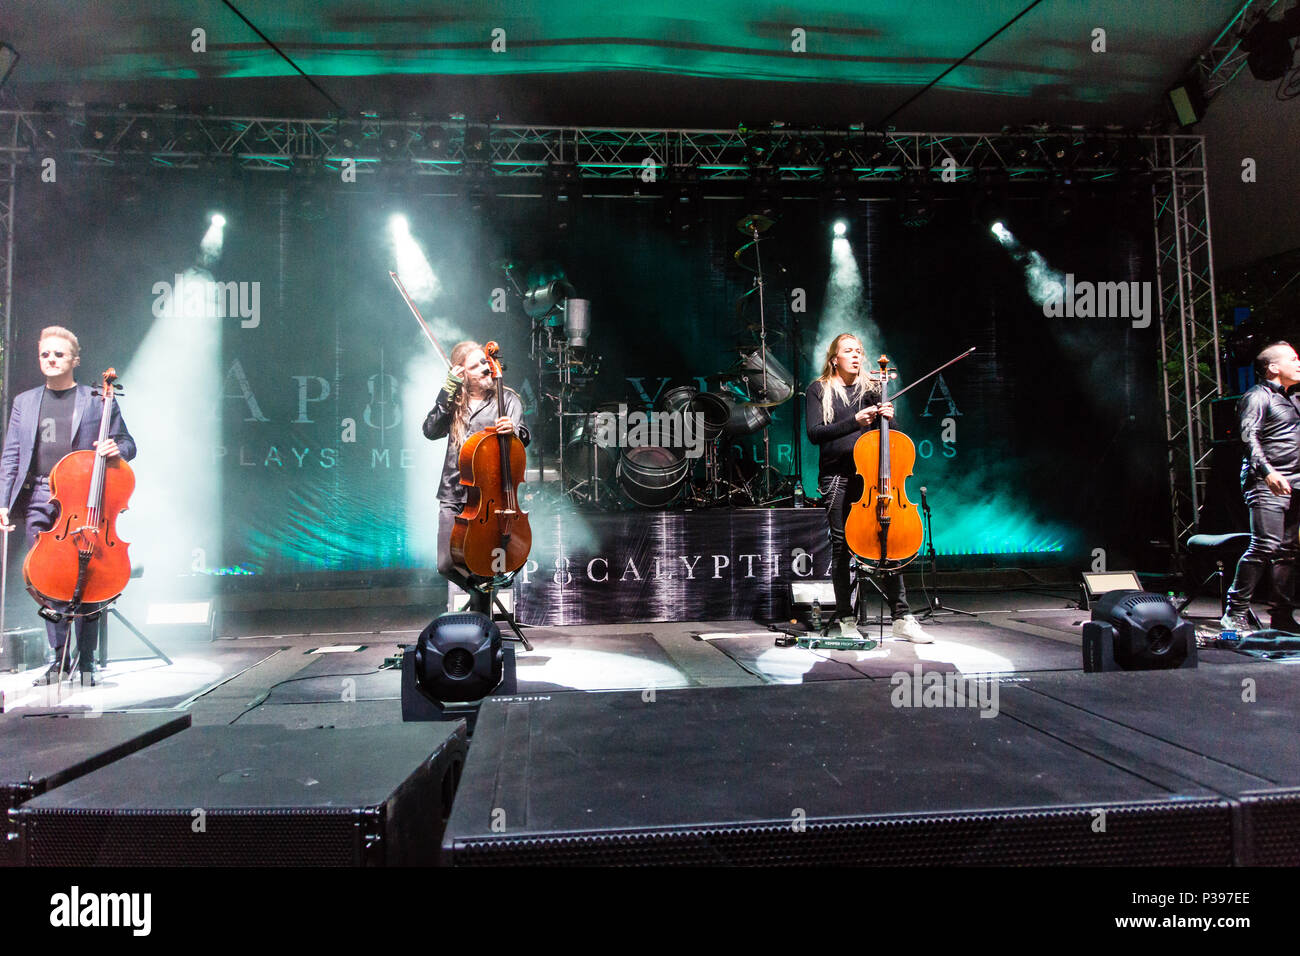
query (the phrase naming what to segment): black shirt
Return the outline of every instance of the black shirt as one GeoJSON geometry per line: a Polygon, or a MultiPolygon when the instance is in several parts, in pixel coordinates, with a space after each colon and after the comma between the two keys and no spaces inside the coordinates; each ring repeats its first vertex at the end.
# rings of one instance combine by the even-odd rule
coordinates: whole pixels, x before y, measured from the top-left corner
{"type": "Polygon", "coordinates": [[[1300,404],[1277,383],[1260,382],[1245,392],[1238,404],[1240,438],[1245,446],[1242,473],[1243,484],[1253,478],[1262,482],[1271,469],[1290,479],[1300,476],[1300,404]]]}
{"type": "Polygon", "coordinates": [[[69,388],[55,391],[47,387],[42,397],[37,425],[36,448],[33,457],[32,473],[38,476],[48,476],[55,465],[72,450],[72,422],[75,409],[77,389],[75,385],[69,388]]]}
{"type": "MultiPolygon", "coordinates": [[[[860,403],[847,404],[837,395],[832,395],[831,423],[823,423],[822,403],[824,383],[815,380],[806,391],[806,428],[810,440],[819,447],[819,475],[856,475],[853,459],[853,450],[857,440],[868,429],[858,424],[855,417],[859,410],[878,404],[880,393],[877,385],[869,384],[860,403]]],[[[855,388],[847,388],[846,392],[851,401],[855,388]]]]}

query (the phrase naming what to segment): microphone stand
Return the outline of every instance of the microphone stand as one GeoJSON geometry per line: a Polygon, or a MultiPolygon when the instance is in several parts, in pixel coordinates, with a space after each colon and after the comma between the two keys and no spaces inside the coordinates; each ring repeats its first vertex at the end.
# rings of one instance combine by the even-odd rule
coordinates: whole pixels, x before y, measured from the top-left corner
{"type": "Polygon", "coordinates": [[[925,567],[927,558],[933,571],[937,577],[936,553],[933,542],[932,516],[928,503],[926,486],[920,486],[921,505],[924,518],[925,536],[924,555],[920,563],[921,592],[926,597],[927,609],[918,616],[918,620],[929,620],[943,613],[956,614],[977,617],[975,613],[952,607],[943,604],[936,584],[933,590],[933,597],[925,582],[925,567]]]}

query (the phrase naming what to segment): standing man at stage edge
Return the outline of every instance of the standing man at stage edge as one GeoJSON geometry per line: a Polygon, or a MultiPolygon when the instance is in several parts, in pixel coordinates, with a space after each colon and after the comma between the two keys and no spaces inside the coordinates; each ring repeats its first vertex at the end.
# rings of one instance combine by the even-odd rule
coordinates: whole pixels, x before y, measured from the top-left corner
{"type": "MultiPolygon", "coordinates": [[[[78,338],[63,326],[49,326],[41,331],[38,349],[39,366],[45,377],[45,384],[20,393],[14,399],[0,459],[0,523],[7,531],[15,528],[10,522],[11,511],[24,517],[26,543],[30,551],[39,533],[52,529],[58,518],[58,506],[51,501],[49,472],[68,452],[95,449],[100,456],[134,459],[137,449],[115,402],[111,412],[109,437],[101,444],[98,440],[104,398],[95,396],[90,386],[76,384],[74,374],[80,363],[78,338]]],[[[92,683],[93,654],[99,641],[98,614],[78,617],[76,629],[83,683],[92,683]]],[[[45,622],[47,637],[56,659],[44,678],[48,681],[59,679],[70,661],[66,644],[70,629],[68,622],[45,622]]]]}
{"type": "Polygon", "coordinates": [[[1251,543],[1240,560],[1228,598],[1228,606],[1221,623],[1225,630],[1251,631],[1248,613],[1254,592],[1267,567],[1271,571],[1272,597],[1270,627],[1300,634],[1293,615],[1295,565],[1300,549],[1300,402],[1287,391],[1300,382],[1300,358],[1290,343],[1276,342],[1261,350],[1254,363],[1259,382],[1244,393],[1238,404],[1239,432],[1245,452],[1241,476],[1243,493],[1250,512],[1251,543]]]}

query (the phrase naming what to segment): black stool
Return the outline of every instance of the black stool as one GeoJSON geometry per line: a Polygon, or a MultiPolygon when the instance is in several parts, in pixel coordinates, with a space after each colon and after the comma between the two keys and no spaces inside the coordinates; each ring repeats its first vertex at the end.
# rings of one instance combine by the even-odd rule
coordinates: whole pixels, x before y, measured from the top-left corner
{"type": "MultiPolygon", "coordinates": [[[[1216,535],[1198,534],[1191,536],[1185,544],[1191,555],[1214,561],[1215,569],[1198,584],[1189,589],[1188,595],[1178,608],[1179,614],[1202,592],[1212,579],[1217,579],[1220,602],[1220,616],[1227,613],[1227,583],[1225,575],[1225,563],[1230,562],[1234,570],[1242,555],[1249,546],[1251,535],[1247,532],[1216,535]]],[[[1256,627],[1263,629],[1252,609],[1247,608],[1247,615],[1256,627]]]]}

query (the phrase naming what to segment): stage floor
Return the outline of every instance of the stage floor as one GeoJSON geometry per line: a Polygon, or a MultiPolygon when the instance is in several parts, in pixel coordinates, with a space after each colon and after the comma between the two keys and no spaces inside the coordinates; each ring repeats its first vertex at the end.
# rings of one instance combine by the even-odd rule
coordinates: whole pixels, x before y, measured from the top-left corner
{"type": "MultiPolygon", "coordinates": [[[[519,693],[563,693],[795,684],[829,680],[888,680],[893,674],[915,670],[999,675],[1007,681],[1022,675],[1081,670],[1081,625],[1090,615],[1073,606],[1070,592],[1002,591],[943,595],[946,602],[974,615],[944,615],[926,624],[935,643],[921,646],[894,639],[886,627],[880,648],[864,653],[776,647],[776,633],[751,620],[527,628],[534,651],[517,650],[519,693]]],[[[99,674],[99,687],[82,689],[75,680],[58,688],[31,687],[39,669],[0,675],[0,694],[7,712],[59,709],[102,711],[189,709],[194,725],[271,724],[293,728],[374,726],[401,722],[400,670],[384,664],[412,643],[433,615],[425,607],[228,615],[220,638],[211,644],[195,643],[164,647],[176,662],[169,666],[158,660],[111,661],[99,674]]],[[[1228,650],[1202,649],[1201,667],[1248,663],[1255,660],[1228,650]]],[[[137,658],[143,651],[122,635],[113,646],[116,653],[137,658]]],[[[1212,618],[1216,608],[1206,601],[1189,609],[1200,624],[1212,618]]],[[[864,636],[881,637],[880,629],[863,626],[864,636]]],[[[1265,668],[1286,665],[1254,661],[1265,668]]]]}

